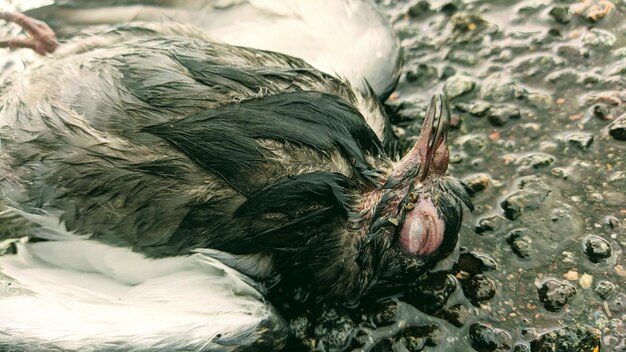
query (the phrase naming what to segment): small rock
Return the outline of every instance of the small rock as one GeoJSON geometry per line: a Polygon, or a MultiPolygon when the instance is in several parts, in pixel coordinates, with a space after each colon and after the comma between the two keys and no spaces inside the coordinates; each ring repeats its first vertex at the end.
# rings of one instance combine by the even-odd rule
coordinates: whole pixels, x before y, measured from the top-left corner
{"type": "Polygon", "coordinates": [[[570,61],[577,62],[583,59],[584,55],[583,51],[579,48],[571,45],[562,45],[557,48],[557,54],[561,57],[565,58],[570,61]]]}
{"type": "Polygon", "coordinates": [[[442,318],[444,319],[456,327],[460,327],[464,325],[467,320],[470,316],[470,312],[462,304],[458,304],[450,307],[446,309],[442,312],[442,318]]]}
{"type": "Polygon", "coordinates": [[[479,234],[483,234],[484,232],[496,230],[500,228],[504,222],[504,218],[498,215],[491,215],[489,216],[483,217],[479,219],[475,228],[475,232],[479,234]]]}
{"type": "Polygon", "coordinates": [[[414,5],[410,7],[408,11],[408,15],[413,18],[417,18],[429,12],[431,8],[431,6],[429,2],[425,0],[420,0],[414,5]]]}
{"type": "Polygon", "coordinates": [[[555,158],[554,156],[546,153],[537,152],[535,153],[531,153],[524,156],[519,159],[518,162],[523,168],[530,167],[535,169],[551,165],[554,162],[555,158]]]}
{"type": "Polygon", "coordinates": [[[568,326],[545,333],[530,342],[531,352],[562,352],[585,351],[599,351],[601,332],[597,329],[580,324],[576,324],[572,326],[568,326]]]}
{"type": "Polygon", "coordinates": [[[536,93],[531,93],[527,95],[528,103],[534,108],[546,110],[550,108],[552,104],[552,100],[550,96],[544,94],[536,93]]]}
{"type": "Polygon", "coordinates": [[[440,11],[448,16],[452,15],[465,7],[463,2],[453,0],[449,2],[447,2],[442,6],[440,7],[440,11]]]}
{"type": "Polygon", "coordinates": [[[442,68],[440,78],[442,80],[446,80],[450,77],[456,74],[456,70],[454,67],[447,65],[442,68]]]}
{"type": "Polygon", "coordinates": [[[566,24],[570,22],[571,20],[571,15],[569,12],[569,8],[566,6],[554,6],[549,12],[549,14],[557,23],[562,24],[566,24]]]}
{"type": "Polygon", "coordinates": [[[429,275],[412,286],[403,297],[402,300],[412,305],[422,311],[428,314],[432,314],[445,306],[449,297],[457,289],[457,280],[452,276],[444,272],[436,272],[429,275]]]}
{"type": "Polygon", "coordinates": [[[605,0],[584,0],[579,3],[574,5],[572,9],[575,14],[584,18],[590,22],[594,23],[602,19],[611,13],[615,9],[615,5],[611,1],[605,0]]]}
{"type": "Polygon", "coordinates": [[[527,90],[521,87],[514,82],[509,80],[509,78],[503,74],[499,73],[495,73],[488,77],[481,85],[480,93],[482,97],[487,100],[499,102],[514,99],[518,99],[524,97],[528,94],[527,90]]]}
{"type": "Polygon", "coordinates": [[[593,276],[585,273],[579,278],[578,282],[580,287],[584,289],[590,288],[593,282],[593,276]]]}
{"type": "Polygon", "coordinates": [[[423,83],[428,82],[432,80],[438,76],[437,68],[433,66],[425,64],[418,64],[416,68],[408,70],[405,77],[407,81],[412,83],[417,82],[423,83]]]}
{"type": "Polygon", "coordinates": [[[500,329],[496,329],[480,323],[473,323],[469,329],[469,336],[471,340],[471,345],[476,351],[483,352],[499,352],[510,351],[513,344],[511,336],[505,331],[500,329]]]}
{"type": "Polygon", "coordinates": [[[614,45],[616,41],[616,37],[611,33],[605,30],[597,28],[593,28],[584,34],[582,41],[585,46],[593,47],[601,49],[609,49],[614,45]]]}
{"type": "Polygon", "coordinates": [[[521,5],[517,10],[518,13],[524,15],[531,15],[535,13],[544,8],[545,8],[546,5],[540,2],[535,1],[531,1],[531,2],[521,5]]]}
{"type": "Polygon", "coordinates": [[[526,193],[524,192],[515,192],[515,193],[508,195],[500,204],[506,218],[510,220],[515,220],[521,216],[525,201],[526,193]]]}
{"type": "Polygon", "coordinates": [[[555,312],[560,311],[570,298],[576,294],[576,289],[572,284],[554,279],[547,279],[538,289],[538,295],[540,300],[548,311],[555,312]]]}
{"type": "Polygon", "coordinates": [[[605,104],[600,104],[595,104],[591,107],[591,111],[593,115],[593,116],[597,117],[602,120],[606,120],[610,119],[611,113],[610,108],[605,104]]]}
{"type": "Polygon", "coordinates": [[[491,107],[491,104],[488,103],[483,101],[475,101],[471,103],[470,103],[468,111],[471,115],[479,117],[485,116],[491,107]]]}
{"type": "Polygon", "coordinates": [[[614,121],[608,126],[608,131],[610,136],[617,140],[622,141],[626,141],[626,114],[622,115],[614,121]]]}
{"type": "Polygon", "coordinates": [[[475,154],[482,151],[485,147],[488,142],[485,136],[480,134],[468,134],[463,136],[458,140],[462,147],[464,151],[471,154],[475,154]]]}
{"type": "Polygon", "coordinates": [[[477,174],[473,174],[468,176],[463,179],[463,183],[467,186],[470,192],[470,196],[474,196],[475,194],[484,190],[488,186],[490,182],[490,178],[488,174],[482,173],[477,174]]]}
{"type": "Polygon", "coordinates": [[[444,90],[449,99],[453,99],[457,97],[467,93],[473,90],[476,85],[476,81],[469,77],[460,75],[458,74],[448,78],[444,86],[444,90]]]}
{"type": "Polygon", "coordinates": [[[538,209],[552,191],[542,180],[540,176],[534,175],[520,178],[517,187],[518,190],[506,196],[500,204],[506,218],[510,220],[515,220],[521,215],[523,210],[531,210],[538,209]]]}
{"type": "Polygon", "coordinates": [[[531,352],[530,347],[524,344],[516,344],[513,349],[513,352],[531,352]]]}
{"type": "Polygon", "coordinates": [[[402,329],[393,339],[393,351],[422,351],[427,346],[434,346],[436,345],[435,341],[439,339],[441,334],[438,327],[435,325],[429,325],[425,326],[415,326],[402,329]]]}
{"type": "Polygon", "coordinates": [[[457,262],[454,264],[453,269],[455,271],[464,271],[472,275],[481,274],[485,272],[485,271],[494,270],[497,268],[496,262],[491,258],[484,254],[473,252],[467,253],[461,253],[457,262]]]}
{"type": "Polygon", "coordinates": [[[512,250],[518,257],[523,258],[527,258],[530,256],[532,240],[526,234],[526,229],[514,229],[508,233],[507,238],[507,242],[510,246],[512,250]]]}
{"type": "Polygon", "coordinates": [[[576,281],[579,279],[579,275],[577,271],[575,270],[571,270],[569,271],[563,275],[563,277],[565,280],[572,281],[576,281]]]}
{"type": "Polygon", "coordinates": [[[594,139],[593,135],[591,133],[581,132],[574,132],[566,135],[564,139],[570,144],[575,146],[581,150],[587,150],[591,145],[594,139]]]}
{"type": "Polygon", "coordinates": [[[547,81],[560,87],[564,87],[569,85],[576,84],[581,78],[580,74],[575,70],[570,68],[566,68],[561,70],[556,71],[546,76],[547,81]]]}
{"type": "Polygon", "coordinates": [[[602,300],[606,300],[616,288],[616,285],[609,281],[604,280],[597,283],[595,289],[594,287],[594,291],[602,300]]]}
{"type": "Polygon", "coordinates": [[[491,299],[495,295],[496,289],[495,283],[490,279],[481,274],[471,276],[468,280],[461,281],[461,285],[464,293],[467,298],[475,305],[479,305],[480,302],[491,299]]]}
{"type": "Polygon", "coordinates": [[[620,228],[620,221],[614,216],[607,216],[604,220],[605,225],[608,229],[615,230],[619,228],[620,228]]]}
{"type": "Polygon", "coordinates": [[[502,126],[506,124],[510,119],[519,119],[521,115],[519,109],[509,106],[495,106],[490,109],[487,115],[488,119],[492,125],[497,126],[502,126]]]}
{"type": "Polygon", "coordinates": [[[589,235],[591,236],[586,237],[583,244],[585,252],[589,258],[592,262],[597,263],[603,259],[607,258],[611,256],[612,250],[610,243],[606,240],[598,236],[594,235],[589,235]]]}
{"type": "Polygon", "coordinates": [[[361,312],[363,321],[367,322],[369,327],[380,327],[387,326],[391,325],[396,322],[396,318],[400,306],[397,300],[391,300],[386,302],[375,304],[366,304],[362,305],[362,310],[361,312]]]}

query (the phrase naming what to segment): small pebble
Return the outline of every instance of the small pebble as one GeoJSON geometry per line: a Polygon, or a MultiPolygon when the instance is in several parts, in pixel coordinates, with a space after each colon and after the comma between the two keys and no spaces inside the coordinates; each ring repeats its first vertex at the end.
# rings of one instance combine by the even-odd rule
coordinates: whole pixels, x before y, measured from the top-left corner
{"type": "Polygon", "coordinates": [[[566,6],[554,6],[549,12],[549,14],[557,23],[562,24],[566,24],[570,22],[571,20],[571,15],[569,12],[569,8],[566,6]]]}
{"type": "Polygon", "coordinates": [[[456,304],[458,305],[454,305],[443,311],[442,317],[447,321],[456,327],[460,327],[464,325],[467,320],[471,315],[467,308],[460,304],[456,304]]]}
{"type": "Polygon", "coordinates": [[[488,351],[499,352],[510,351],[513,344],[512,338],[508,332],[500,329],[495,329],[489,326],[479,323],[473,323],[469,329],[469,336],[471,340],[471,346],[477,351],[488,351]]]}
{"type": "Polygon", "coordinates": [[[590,235],[585,238],[584,243],[584,250],[587,255],[592,262],[596,263],[602,260],[611,256],[612,251],[611,246],[608,241],[598,236],[594,235],[590,235]]]}
{"type": "Polygon", "coordinates": [[[509,120],[514,119],[519,119],[521,115],[519,109],[511,106],[495,106],[490,109],[487,115],[487,117],[490,123],[495,126],[504,126],[509,120]]]}
{"type": "Polygon", "coordinates": [[[482,173],[470,175],[466,177],[462,180],[464,184],[468,187],[470,191],[470,195],[473,196],[477,193],[482,191],[488,186],[490,182],[490,178],[488,174],[482,173]]]}
{"type": "Polygon", "coordinates": [[[516,344],[513,349],[513,352],[531,352],[530,347],[524,344],[516,344]]]}
{"type": "Polygon", "coordinates": [[[565,135],[565,141],[581,150],[587,150],[591,145],[594,139],[593,135],[591,133],[581,132],[576,132],[565,135]]]}
{"type": "Polygon", "coordinates": [[[466,76],[460,75],[455,75],[448,78],[444,86],[444,90],[449,99],[453,99],[462,95],[468,93],[472,91],[476,85],[476,81],[473,79],[466,76]]]}
{"type": "Polygon", "coordinates": [[[579,279],[579,275],[577,271],[575,270],[571,270],[569,271],[563,275],[563,278],[566,280],[571,281],[575,281],[579,279]]]}
{"type": "Polygon", "coordinates": [[[461,286],[466,297],[475,305],[479,305],[479,303],[489,299],[493,298],[496,292],[496,288],[495,284],[493,280],[480,274],[471,277],[467,280],[461,280],[461,286]]]}
{"type": "Polygon", "coordinates": [[[606,30],[597,28],[592,28],[583,36],[582,41],[585,46],[593,47],[599,49],[608,49],[612,47],[615,43],[617,39],[612,33],[606,30]]]}
{"type": "Polygon", "coordinates": [[[454,265],[453,270],[456,271],[464,271],[472,275],[481,274],[486,271],[495,270],[497,267],[496,262],[490,257],[484,254],[480,253],[472,252],[467,253],[461,253],[458,260],[454,265]]]}
{"type": "Polygon", "coordinates": [[[479,219],[474,229],[477,234],[482,234],[488,231],[493,231],[499,229],[502,225],[505,219],[499,215],[489,215],[491,216],[486,216],[479,219]]]}
{"type": "Polygon", "coordinates": [[[407,292],[403,297],[402,300],[411,305],[428,314],[431,314],[443,308],[446,304],[449,297],[457,289],[457,280],[446,272],[435,272],[415,283],[407,292]]]}
{"type": "Polygon", "coordinates": [[[586,289],[590,288],[593,282],[593,276],[585,273],[579,278],[578,282],[580,287],[584,289],[586,289]]]}
{"type": "Polygon", "coordinates": [[[611,13],[615,9],[615,5],[611,1],[607,0],[582,0],[573,6],[572,8],[575,15],[580,16],[592,23],[594,23],[601,20],[611,13]]]}
{"type": "Polygon", "coordinates": [[[512,250],[518,257],[523,258],[527,258],[530,256],[532,239],[526,234],[526,229],[514,229],[508,233],[507,238],[507,242],[510,246],[512,250]]]}
{"type": "Polygon", "coordinates": [[[560,311],[570,298],[576,294],[576,289],[572,284],[554,279],[548,279],[538,288],[537,292],[540,300],[548,311],[555,312],[560,311]]]}
{"type": "Polygon", "coordinates": [[[599,281],[594,289],[594,291],[602,300],[606,300],[615,289],[617,287],[613,283],[609,281],[603,280],[604,281],[599,281]]]}
{"type": "Polygon", "coordinates": [[[431,8],[431,6],[429,2],[425,0],[420,0],[414,5],[410,7],[408,11],[408,15],[413,18],[417,18],[429,12],[431,8]]]}
{"type": "Polygon", "coordinates": [[[599,352],[601,332],[594,328],[582,325],[578,323],[572,326],[566,326],[543,334],[530,342],[531,352],[590,352],[599,352]]]}

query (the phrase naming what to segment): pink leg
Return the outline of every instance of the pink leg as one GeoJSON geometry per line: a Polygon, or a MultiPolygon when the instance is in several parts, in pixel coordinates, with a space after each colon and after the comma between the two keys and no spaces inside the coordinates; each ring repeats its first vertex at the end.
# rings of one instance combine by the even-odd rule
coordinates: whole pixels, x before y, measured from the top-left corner
{"type": "Polygon", "coordinates": [[[20,13],[8,12],[0,12],[0,19],[18,24],[26,31],[29,37],[23,38],[15,38],[4,40],[0,40],[0,48],[8,47],[9,48],[29,48],[41,55],[54,52],[58,45],[55,34],[47,24],[41,21],[31,18],[20,13]]]}

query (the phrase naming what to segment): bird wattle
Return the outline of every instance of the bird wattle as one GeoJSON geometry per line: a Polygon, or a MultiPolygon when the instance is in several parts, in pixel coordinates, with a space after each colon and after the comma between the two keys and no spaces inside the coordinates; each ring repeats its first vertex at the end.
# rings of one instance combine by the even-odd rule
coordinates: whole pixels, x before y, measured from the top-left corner
{"type": "Polygon", "coordinates": [[[416,205],[415,209],[407,213],[404,222],[400,231],[399,242],[401,248],[407,255],[414,256],[427,256],[435,253],[443,241],[445,226],[443,220],[438,217],[436,208],[430,200],[424,200],[416,205]]]}

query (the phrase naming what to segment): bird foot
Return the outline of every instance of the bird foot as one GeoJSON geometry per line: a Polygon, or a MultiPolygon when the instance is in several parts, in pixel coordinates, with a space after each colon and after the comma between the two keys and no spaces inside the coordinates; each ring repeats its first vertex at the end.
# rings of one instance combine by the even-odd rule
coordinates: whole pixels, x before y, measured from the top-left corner
{"type": "Polygon", "coordinates": [[[29,36],[25,38],[13,38],[4,40],[0,39],[0,48],[29,48],[41,55],[45,55],[48,53],[53,53],[59,45],[54,32],[46,23],[32,18],[20,13],[12,12],[0,12],[0,19],[17,24],[23,28],[29,36]]]}

